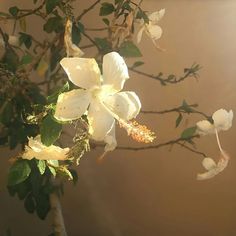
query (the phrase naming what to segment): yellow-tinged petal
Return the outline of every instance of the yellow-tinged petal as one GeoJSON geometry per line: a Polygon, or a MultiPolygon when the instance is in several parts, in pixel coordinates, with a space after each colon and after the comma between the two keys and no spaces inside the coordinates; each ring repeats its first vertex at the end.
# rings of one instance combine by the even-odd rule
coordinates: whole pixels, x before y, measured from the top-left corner
{"type": "Polygon", "coordinates": [[[112,128],[115,121],[112,115],[105,109],[103,105],[98,102],[97,102],[94,100],[90,105],[88,112],[89,130],[89,132],[91,136],[91,138],[97,141],[103,141],[108,133],[110,132],[112,128]]]}
{"type": "Polygon", "coordinates": [[[53,145],[52,145],[48,147],[42,144],[41,141],[40,136],[38,136],[34,138],[29,138],[29,142],[27,147],[26,145],[25,151],[22,156],[23,159],[27,159],[30,160],[34,158],[38,159],[39,160],[63,160],[67,159],[67,153],[69,152],[69,148],[61,148],[57,146],[53,145]]]}
{"type": "Polygon", "coordinates": [[[141,108],[141,104],[139,99],[135,92],[127,91],[125,92],[120,92],[110,96],[106,97],[107,98],[103,101],[105,106],[114,113],[120,118],[125,120],[129,120],[135,118],[138,114],[139,113],[141,108]]]}
{"type": "Polygon", "coordinates": [[[145,26],[142,26],[139,30],[137,34],[137,43],[141,43],[140,42],[142,38],[143,32],[145,30],[145,26]]]}
{"type": "Polygon", "coordinates": [[[150,21],[154,24],[157,24],[163,17],[165,13],[165,9],[160,9],[162,10],[151,13],[148,17],[150,21]]]}
{"type": "Polygon", "coordinates": [[[215,129],[213,123],[212,125],[209,121],[205,120],[203,120],[196,123],[197,128],[196,132],[200,135],[204,135],[211,134],[215,133],[215,129]]]}
{"type": "Polygon", "coordinates": [[[147,27],[146,33],[147,33],[150,38],[154,40],[158,40],[162,35],[162,30],[160,26],[156,25],[149,24],[147,27]]]}
{"type": "Polygon", "coordinates": [[[55,113],[55,118],[59,120],[64,121],[74,120],[79,118],[84,114],[88,107],[91,100],[91,96],[89,92],[85,90],[80,89],[76,89],[71,91],[60,94],[57,101],[55,113]]]}
{"type": "Polygon", "coordinates": [[[106,85],[110,85],[116,92],[120,91],[123,87],[126,80],[129,79],[128,69],[123,58],[116,52],[112,52],[107,54],[103,57],[103,84],[106,85]]]}
{"type": "Polygon", "coordinates": [[[63,58],[60,62],[61,65],[65,71],[68,76],[68,77],[71,82],[79,87],[87,89],[91,88],[94,86],[100,86],[100,71],[97,63],[95,59],[89,58],[82,58],[75,57],[71,58],[63,58]]]}
{"type": "Polygon", "coordinates": [[[233,116],[233,112],[231,109],[228,113],[225,109],[220,109],[213,113],[212,118],[214,121],[214,125],[217,130],[218,131],[223,130],[225,131],[232,127],[232,123],[233,116]]]}

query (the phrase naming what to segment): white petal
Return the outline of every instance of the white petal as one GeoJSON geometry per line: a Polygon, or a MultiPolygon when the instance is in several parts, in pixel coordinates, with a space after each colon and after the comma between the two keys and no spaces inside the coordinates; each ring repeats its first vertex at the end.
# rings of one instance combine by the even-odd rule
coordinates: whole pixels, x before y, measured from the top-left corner
{"type": "Polygon", "coordinates": [[[204,135],[211,134],[215,133],[214,125],[210,123],[210,122],[206,120],[203,120],[196,123],[197,128],[196,132],[200,135],[204,135]]]}
{"type": "Polygon", "coordinates": [[[77,119],[81,117],[85,112],[86,111],[91,100],[91,97],[89,92],[85,90],[80,89],[76,89],[74,90],[60,94],[57,101],[55,115],[56,119],[63,121],[67,121],[77,119]]]}
{"type": "Polygon", "coordinates": [[[165,9],[160,9],[162,10],[151,13],[148,17],[151,22],[155,24],[159,23],[157,22],[160,21],[162,17],[163,17],[165,13],[165,9]]]}
{"type": "Polygon", "coordinates": [[[126,91],[128,92],[120,92],[110,96],[106,97],[106,100],[103,101],[105,105],[109,109],[114,113],[120,117],[121,119],[128,120],[132,119],[136,117],[140,111],[141,107],[141,104],[139,99],[135,92],[126,91]]]}
{"type": "Polygon", "coordinates": [[[37,137],[31,138],[33,137],[29,138],[28,142],[28,146],[36,152],[38,152],[43,151],[41,150],[45,147],[44,146],[41,142],[41,138],[40,135],[35,136],[37,137]]]}
{"type": "Polygon", "coordinates": [[[74,84],[82,88],[84,88],[88,89],[93,87],[94,86],[99,86],[100,84],[100,71],[97,63],[95,59],[74,57],[72,58],[63,58],[60,62],[60,63],[64,69],[67,74],[70,81],[74,84]]]}
{"type": "Polygon", "coordinates": [[[225,109],[218,109],[212,116],[213,121],[214,119],[214,125],[215,127],[218,131],[223,130],[227,130],[232,127],[233,112],[231,109],[228,113],[225,109]]]}
{"type": "Polygon", "coordinates": [[[119,91],[123,88],[125,81],[129,78],[128,69],[123,58],[116,52],[112,52],[107,54],[103,57],[103,84],[106,85],[110,85],[112,88],[113,86],[114,91],[119,91]]]}
{"type": "Polygon", "coordinates": [[[215,168],[217,166],[215,162],[212,158],[207,157],[203,159],[202,164],[206,170],[210,170],[215,168]]]}
{"type": "Polygon", "coordinates": [[[156,25],[149,24],[146,28],[146,31],[145,31],[150,38],[154,40],[158,40],[162,35],[162,30],[160,26],[156,25]]]}
{"type": "Polygon", "coordinates": [[[141,43],[140,42],[142,38],[143,32],[145,30],[145,26],[142,26],[138,32],[137,35],[137,43],[141,43]]]}
{"type": "Polygon", "coordinates": [[[92,138],[93,139],[97,141],[104,141],[105,138],[112,128],[115,121],[111,114],[99,103],[94,101],[95,102],[91,103],[88,111],[89,131],[90,134],[92,138]]]}
{"type": "Polygon", "coordinates": [[[117,144],[116,138],[115,135],[115,123],[113,123],[112,129],[110,131],[106,136],[104,140],[105,144],[106,143],[104,151],[106,152],[111,151],[112,151],[116,148],[117,144]]]}

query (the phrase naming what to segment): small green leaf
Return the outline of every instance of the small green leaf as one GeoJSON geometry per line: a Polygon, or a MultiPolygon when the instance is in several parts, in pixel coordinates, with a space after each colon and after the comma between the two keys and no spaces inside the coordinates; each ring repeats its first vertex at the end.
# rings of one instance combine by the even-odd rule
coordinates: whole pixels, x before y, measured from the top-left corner
{"type": "Polygon", "coordinates": [[[33,199],[32,194],[29,194],[26,198],[24,202],[24,206],[28,213],[34,213],[35,209],[35,203],[33,199]]]}
{"type": "Polygon", "coordinates": [[[146,24],[150,23],[149,22],[149,19],[146,13],[140,9],[139,10],[137,13],[136,18],[139,19],[143,19],[146,24]]]}
{"type": "Polygon", "coordinates": [[[108,27],[110,23],[109,20],[107,18],[103,18],[102,20],[108,27]]]}
{"type": "Polygon", "coordinates": [[[135,64],[132,65],[132,68],[135,68],[140,66],[144,64],[145,63],[141,61],[137,61],[133,63],[135,64]]]}
{"type": "Polygon", "coordinates": [[[10,186],[18,184],[22,182],[28,178],[31,172],[31,169],[27,160],[18,160],[12,165],[9,171],[8,178],[8,185],[10,186]]]}
{"type": "Polygon", "coordinates": [[[196,126],[192,126],[194,127],[190,127],[186,129],[182,132],[181,137],[183,139],[188,139],[192,137],[195,133],[197,128],[196,126]]]}
{"type": "Polygon", "coordinates": [[[41,140],[44,145],[49,146],[53,144],[59,137],[61,133],[62,127],[62,125],[55,120],[52,116],[52,115],[48,114],[43,120],[40,128],[41,140]]]}
{"type": "Polygon", "coordinates": [[[15,6],[9,8],[9,12],[12,16],[16,17],[19,11],[19,8],[15,6]]]}
{"type": "Polygon", "coordinates": [[[25,65],[31,63],[33,58],[31,55],[28,54],[24,55],[21,59],[21,60],[20,64],[25,65]]]}
{"type": "Polygon", "coordinates": [[[104,53],[109,52],[110,49],[111,51],[111,45],[109,41],[105,38],[96,38],[94,39],[97,45],[99,46],[100,50],[104,52],[104,53]]]}
{"type": "Polygon", "coordinates": [[[14,109],[13,104],[9,101],[10,102],[6,102],[3,108],[0,118],[0,122],[6,125],[9,124],[10,124],[11,121],[14,115],[14,109]]]}
{"type": "Polygon", "coordinates": [[[115,8],[113,4],[105,2],[106,3],[102,3],[102,5],[100,9],[99,15],[101,16],[105,16],[110,14],[115,11],[115,8]]]}
{"type": "Polygon", "coordinates": [[[177,128],[181,122],[183,118],[182,114],[180,113],[176,120],[175,128],[176,127],[177,128]]]}
{"type": "Polygon", "coordinates": [[[61,1],[62,0],[47,0],[46,3],[46,13],[48,14],[52,12],[61,1]]]}
{"type": "Polygon", "coordinates": [[[125,42],[123,42],[120,48],[119,52],[122,56],[127,57],[141,57],[142,55],[139,49],[133,42],[129,41],[125,42]]]}
{"type": "Polygon", "coordinates": [[[26,47],[28,49],[31,47],[32,43],[32,37],[28,34],[22,32],[18,33],[20,34],[19,41],[21,46],[23,43],[26,47]]]}
{"type": "Polygon", "coordinates": [[[72,26],[72,42],[77,45],[77,43],[78,45],[81,39],[81,37],[80,30],[76,24],[74,23],[72,26]]]}
{"type": "Polygon", "coordinates": [[[43,175],[45,172],[46,168],[46,164],[44,160],[39,160],[37,164],[37,166],[41,175],[43,175]]]}
{"type": "Polygon", "coordinates": [[[53,31],[57,33],[63,32],[64,28],[63,21],[62,23],[62,18],[58,16],[54,17],[52,17],[48,19],[48,21],[44,24],[43,29],[48,33],[52,33],[53,31]]]}
{"type": "Polygon", "coordinates": [[[65,92],[69,91],[70,87],[68,82],[66,82],[66,84],[61,88],[55,91],[54,93],[47,97],[47,99],[49,103],[53,103],[57,102],[57,99],[60,94],[65,92]]]}
{"type": "Polygon", "coordinates": [[[181,108],[188,113],[191,113],[193,110],[187,103],[184,99],[181,107],[181,108]]]}

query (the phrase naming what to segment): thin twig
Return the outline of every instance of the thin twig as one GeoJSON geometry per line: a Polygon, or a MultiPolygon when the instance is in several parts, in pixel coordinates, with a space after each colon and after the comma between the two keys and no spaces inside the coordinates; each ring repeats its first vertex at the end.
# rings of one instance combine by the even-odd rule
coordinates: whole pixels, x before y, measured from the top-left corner
{"type": "Polygon", "coordinates": [[[98,0],[94,2],[91,6],[86,9],[84,9],[84,10],[76,19],[76,21],[80,21],[82,17],[95,7],[100,1],[101,3],[101,0],[98,0]]]}

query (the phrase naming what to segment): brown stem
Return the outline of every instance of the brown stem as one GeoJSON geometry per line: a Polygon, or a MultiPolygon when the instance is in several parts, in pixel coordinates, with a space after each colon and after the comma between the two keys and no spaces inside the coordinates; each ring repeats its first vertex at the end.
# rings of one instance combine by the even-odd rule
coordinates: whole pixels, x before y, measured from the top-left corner
{"type": "Polygon", "coordinates": [[[54,192],[50,194],[50,198],[51,212],[53,219],[53,227],[55,235],[60,236],[67,236],[67,233],[65,228],[64,219],[62,213],[62,211],[60,201],[58,196],[57,193],[54,192]]]}
{"type": "Polygon", "coordinates": [[[84,10],[76,19],[76,21],[79,21],[86,13],[87,15],[87,11],[88,12],[94,8],[100,1],[101,3],[101,0],[98,0],[94,2],[91,6],[86,9],[84,9],[84,10]]]}

